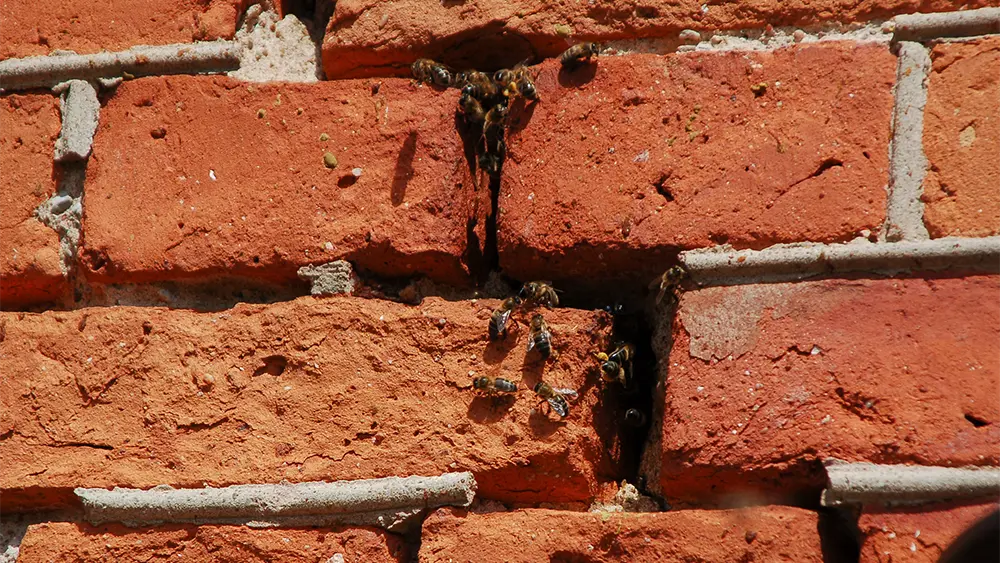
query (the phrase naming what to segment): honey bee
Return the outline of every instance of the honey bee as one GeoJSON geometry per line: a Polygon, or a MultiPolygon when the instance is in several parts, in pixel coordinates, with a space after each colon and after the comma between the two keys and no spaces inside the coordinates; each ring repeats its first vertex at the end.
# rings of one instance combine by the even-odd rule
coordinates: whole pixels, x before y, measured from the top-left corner
{"type": "Polygon", "coordinates": [[[659,305],[666,294],[670,292],[676,301],[676,291],[680,286],[683,281],[689,274],[682,266],[676,265],[666,271],[658,281],[654,281],[652,285],[655,287],[658,283],[659,289],[655,304],[659,305]]]}
{"type": "Polygon", "coordinates": [[[463,94],[468,93],[482,102],[496,95],[498,90],[497,85],[489,74],[483,72],[472,70],[459,72],[454,81],[455,85],[462,89],[463,94]]]}
{"type": "Polygon", "coordinates": [[[506,331],[508,322],[513,311],[520,302],[519,297],[510,297],[502,302],[500,306],[492,314],[489,323],[489,336],[490,340],[497,340],[506,336],[506,331]]]}
{"type": "Polygon", "coordinates": [[[508,107],[501,103],[493,105],[486,113],[484,117],[485,122],[484,129],[484,135],[492,135],[502,137],[503,130],[506,124],[506,119],[508,115],[508,107]]]}
{"type": "Polygon", "coordinates": [[[598,43],[589,42],[573,45],[560,56],[560,62],[562,66],[571,69],[575,68],[581,64],[584,60],[590,62],[591,57],[598,54],[601,48],[598,43]]]}
{"type": "Polygon", "coordinates": [[[562,419],[569,415],[569,405],[566,400],[566,396],[577,397],[576,391],[569,389],[560,389],[554,388],[543,381],[539,381],[534,387],[534,391],[538,397],[546,401],[549,405],[562,419]]]}
{"type": "Polygon", "coordinates": [[[478,156],[478,164],[481,169],[491,176],[495,177],[499,175],[500,173],[502,159],[495,152],[486,152],[478,156]]]}
{"type": "Polygon", "coordinates": [[[629,408],[624,415],[624,422],[630,426],[637,428],[644,426],[646,423],[647,417],[640,409],[629,408]]]}
{"type": "Polygon", "coordinates": [[[471,123],[480,123],[486,118],[481,103],[474,97],[463,92],[459,100],[459,106],[466,120],[471,123]]]}
{"type": "Polygon", "coordinates": [[[541,314],[536,314],[531,318],[530,325],[529,340],[526,351],[530,352],[536,348],[543,359],[547,359],[551,354],[551,334],[545,321],[541,314]]]}
{"type": "Polygon", "coordinates": [[[416,80],[420,82],[428,83],[432,83],[438,86],[445,87],[451,86],[454,83],[455,77],[454,71],[448,67],[442,64],[429,59],[417,59],[411,66],[411,70],[416,80]]]}
{"type": "Polygon", "coordinates": [[[613,350],[610,354],[602,353],[596,354],[597,359],[601,360],[602,377],[607,381],[617,381],[627,388],[630,382],[632,361],[635,355],[635,346],[629,343],[624,343],[613,350]]]}
{"type": "Polygon", "coordinates": [[[511,97],[522,96],[531,100],[537,100],[538,96],[529,67],[526,66],[527,60],[518,64],[512,69],[504,69],[497,71],[494,75],[494,81],[502,90],[504,96],[511,97]]]}
{"type": "Polygon", "coordinates": [[[524,301],[534,305],[543,304],[551,308],[559,305],[559,300],[555,289],[551,286],[549,282],[541,281],[534,281],[523,284],[518,296],[524,301]]]}
{"type": "Polygon", "coordinates": [[[493,395],[505,393],[515,393],[517,390],[517,385],[509,380],[502,378],[492,378],[485,376],[481,376],[473,379],[473,386],[476,391],[489,395],[493,395]]]}

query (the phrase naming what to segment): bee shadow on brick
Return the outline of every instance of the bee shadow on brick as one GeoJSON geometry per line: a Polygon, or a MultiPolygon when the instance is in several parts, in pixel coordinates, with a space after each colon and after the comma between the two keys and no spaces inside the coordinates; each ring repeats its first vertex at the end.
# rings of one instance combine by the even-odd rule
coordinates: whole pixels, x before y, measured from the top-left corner
{"type": "Polygon", "coordinates": [[[476,422],[485,424],[494,423],[506,417],[518,398],[514,395],[503,395],[501,396],[477,396],[473,398],[469,405],[467,413],[468,418],[476,422]]]}
{"type": "Polygon", "coordinates": [[[558,81],[560,85],[565,88],[577,88],[590,82],[596,75],[598,67],[595,61],[585,64],[581,64],[573,68],[561,68],[558,74],[558,81]]]}
{"type": "Polygon", "coordinates": [[[560,419],[556,413],[552,411],[545,401],[541,401],[533,410],[529,416],[528,425],[532,435],[536,438],[544,438],[550,436],[562,428],[567,424],[566,421],[560,419]]]}
{"type": "Polygon", "coordinates": [[[398,206],[402,204],[405,198],[407,185],[414,174],[413,161],[416,153],[417,135],[417,131],[411,131],[404,142],[398,156],[393,176],[393,182],[391,188],[391,202],[393,206],[398,206]]]}
{"type": "Polygon", "coordinates": [[[527,127],[531,120],[535,110],[538,106],[538,102],[527,103],[523,97],[517,97],[512,101],[510,105],[508,125],[508,135],[512,135],[518,133],[527,127]]]}
{"type": "Polygon", "coordinates": [[[470,176],[475,180],[478,163],[477,165],[477,151],[483,136],[483,128],[481,124],[468,123],[461,111],[456,111],[454,119],[455,123],[455,128],[459,135],[463,145],[463,150],[470,176]]]}
{"type": "Polygon", "coordinates": [[[484,362],[488,365],[493,365],[500,364],[518,344],[518,333],[516,330],[508,329],[507,335],[499,340],[489,342],[485,348],[482,355],[484,362]]]}

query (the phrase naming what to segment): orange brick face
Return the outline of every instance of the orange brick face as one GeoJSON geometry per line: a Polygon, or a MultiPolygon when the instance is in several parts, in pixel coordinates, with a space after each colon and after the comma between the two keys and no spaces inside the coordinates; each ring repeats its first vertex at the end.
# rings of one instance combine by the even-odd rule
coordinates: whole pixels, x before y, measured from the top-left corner
{"type": "Polygon", "coordinates": [[[469,222],[490,205],[485,185],[477,194],[454,123],[455,91],[443,95],[403,80],[387,80],[374,93],[372,81],[329,82],[317,84],[246,84],[225,78],[174,77],[144,79],[123,84],[104,108],[87,179],[84,262],[91,279],[114,281],[181,279],[223,273],[250,275],[280,281],[293,280],[300,265],[348,258],[358,267],[383,275],[423,274],[454,284],[467,283],[470,243],[469,222]],[[336,168],[327,167],[326,154],[336,158],[336,168]]]}
{"type": "MultiPolygon", "coordinates": [[[[861,563],[891,562],[896,563],[937,563],[943,551],[953,544],[963,532],[998,509],[997,503],[966,505],[949,505],[880,511],[872,510],[864,512],[860,517],[859,526],[864,541],[861,554],[861,563]]],[[[995,549],[982,554],[988,557],[995,553],[995,549]]]]}
{"type": "Polygon", "coordinates": [[[882,47],[830,44],[759,53],[697,53],[661,56],[600,57],[598,65],[570,73],[546,62],[536,80],[542,101],[514,115],[499,200],[498,241],[502,267],[514,277],[610,278],[648,269],[644,281],[661,272],[665,258],[678,250],[727,243],[740,248],[762,248],[776,243],[806,240],[828,242],[852,239],[864,231],[876,231],[884,218],[888,141],[895,59],[882,47]]]}
{"type": "Polygon", "coordinates": [[[113,2],[66,2],[55,0],[9,0],[0,5],[0,17],[4,22],[4,40],[0,50],[0,59],[45,55],[57,50],[70,50],[81,53],[124,50],[136,45],[161,45],[232,37],[245,0],[169,0],[161,1],[139,0],[117,0],[113,2]]]}
{"type": "Polygon", "coordinates": [[[32,94],[27,95],[11,94],[0,98],[0,159],[4,163],[0,179],[0,204],[3,210],[0,216],[0,288],[3,308],[9,309],[57,299],[66,288],[59,257],[59,242],[57,233],[39,221],[34,215],[35,209],[55,192],[56,184],[53,166],[53,148],[60,129],[59,100],[55,96],[32,94]]]}
{"type": "Polygon", "coordinates": [[[1000,457],[992,446],[1000,437],[1000,410],[994,398],[1000,391],[1000,374],[992,344],[1000,335],[1000,306],[997,301],[1000,279],[992,275],[964,278],[832,281],[712,288],[685,293],[681,299],[666,376],[666,396],[658,471],[659,487],[666,496],[688,500],[737,496],[747,492],[787,493],[822,486],[823,474],[818,461],[830,457],[851,461],[957,466],[998,464],[1000,457]]]}
{"type": "Polygon", "coordinates": [[[556,560],[606,562],[683,561],[694,560],[711,562],[792,560],[807,562],[824,561],[819,539],[816,534],[817,518],[815,513],[788,507],[759,507],[742,510],[724,511],[693,510],[661,513],[607,513],[565,512],[537,509],[481,514],[443,508],[429,516],[424,526],[421,549],[421,561],[498,563],[511,560],[513,552],[517,554],[515,560],[528,561],[547,560],[551,555],[556,560]]]}
{"type": "Polygon", "coordinates": [[[610,327],[606,314],[563,309],[547,314],[558,359],[544,366],[545,380],[556,386],[582,390],[565,422],[540,407],[532,389],[544,371],[535,353],[525,354],[527,329],[520,317],[520,335],[498,343],[487,343],[487,323],[495,301],[453,303],[429,297],[420,308],[358,298],[304,299],[271,306],[240,306],[226,313],[197,313],[150,308],[115,308],[3,317],[5,335],[0,350],[9,369],[0,383],[0,436],[0,478],[6,510],[65,505],[73,486],[148,488],[164,483],[179,487],[350,479],[472,470],[482,495],[510,502],[585,502],[594,496],[598,479],[621,479],[612,459],[615,416],[581,366],[594,365],[590,352],[605,346],[610,327]],[[508,400],[477,398],[470,383],[476,374],[505,378],[519,384],[520,391],[508,400]]]}
{"type": "Polygon", "coordinates": [[[204,562],[235,561],[260,563],[274,561],[325,563],[339,554],[344,562],[406,562],[406,549],[399,537],[381,530],[365,528],[335,529],[312,528],[300,529],[254,529],[241,526],[223,526],[165,525],[154,528],[130,528],[117,524],[97,526],[67,523],[46,523],[30,526],[22,542],[18,561],[23,563],[57,561],[93,562],[106,561],[137,562],[166,558],[185,561],[204,562]]]}
{"type": "Polygon", "coordinates": [[[988,236],[1000,233],[1000,115],[1000,37],[990,37],[975,41],[938,44],[931,52],[933,65],[929,81],[928,98],[924,121],[924,147],[930,167],[924,183],[925,222],[932,237],[955,236],[988,236]]]}

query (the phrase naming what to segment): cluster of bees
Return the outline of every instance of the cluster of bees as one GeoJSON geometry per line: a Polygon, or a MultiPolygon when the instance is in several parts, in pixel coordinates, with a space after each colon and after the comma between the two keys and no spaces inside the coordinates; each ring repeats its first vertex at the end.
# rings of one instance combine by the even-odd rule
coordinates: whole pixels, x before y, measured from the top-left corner
{"type": "MultiPolygon", "coordinates": [[[[520,97],[532,102],[539,100],[533,77],[526,60],[509,69],[501,69],[492,74],[475,70],[457,72],[448,66],[430,59],[419,59],[410,66],[415,80],[444,88],[456,88],[461,91],[458,106],[465,123],[480,134],[475,148],[478,166],[492,177],[497,177],[506,154],[505,133],[511,100],[520,97]]],[[[597,43],[582,43],[569,48],[560,58],[561,64],[568,68],[574,68],[600,51],[597,43]]]]}

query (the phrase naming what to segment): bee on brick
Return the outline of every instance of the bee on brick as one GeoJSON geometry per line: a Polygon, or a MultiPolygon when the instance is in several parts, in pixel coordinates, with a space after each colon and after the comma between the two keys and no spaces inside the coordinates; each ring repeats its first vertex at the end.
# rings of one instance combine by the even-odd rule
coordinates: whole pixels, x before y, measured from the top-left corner
{"type": "Polygon", "coordinates": [[[560,57],[560,62],[563,67],[571,70],[579,66],[585,61],[590,62],[591,58],[599,53],[601,49],[598,43],[589,42],[587,43],[582,43],[572,46],[563,53],[560,57]]]}
{"type": "Polygon", "coordinates": [[[533,349],[537,350],[543,359],[548,359],[552,353],[551,344],[551,334],[545,321],[541,314],[535,314],[530,321],[529,341],[526,350],[530,353],[533,349]]]}
{"type": "Polygon", "coordinates": [[[559,300],[555,289],[548,282],[542,281],[526,282],[522,287],[518,296],[524,301],[533,305],[545,305],[549,307],[555,307],[559,305],[559,300]]]}
{"type": "Polygon", "coordinates": [[[411,65],[411,70],[415,79],[420,82],[431,83],[443,87],[447,87],[452,85],[454,81],[454,72],[447,66],[429,59],[419,59],[411,65]]]}
{"type": "Polygon", "coordinates": [[[497,340],[506,336],[507,330],[507,325],[513,311],[520,303],[520,299],[516,297],[510,297],[502,302],[500,306],[492,314],[489,323],[489,336],[490,340],[497,340]]]}
{"type": "Polygon", "coordinates": [[[485,376],[481,376],[473,379],[473,386],[476,391],[488,395],[507,394],[514,393],[518,390],[516,384],[504,378],[492,378],[485,376]]]}
{"type": "Polygon", "coordinates": [[[567,396],[576,398],[577,394],[576,391],[569,389],[562,389],[554,388],[544,381],[540,381],[534,386],[534,391],[539,398],[547,402],[551,409],[555,411],[562,419],[569,415],[569,405],[566,399],[567,396]]]}
{"type": "Polygon", "coordinates": [[[615,348],[611,353],[600,353],[596,354],[597,359],[602,361],[601,365],[602,377],[607,381],[617,381],[625,387],[629,387],[631,381],[632,367],[632,361],[635,355],[635,346],[629,343],[625,343],[615,348]]]}
{"type": "Polygon", "coordinates": [[[664,272],[660,279],[653,282],[653,287],[659,286],[659,291],[656,298],[656,304],[659,305],[665,295],[669,293],[675,302],[677,299],[677,292],[680,288],[682,283],[688,277],[688,273],[682,266],[676,265],[664,272]]]}

